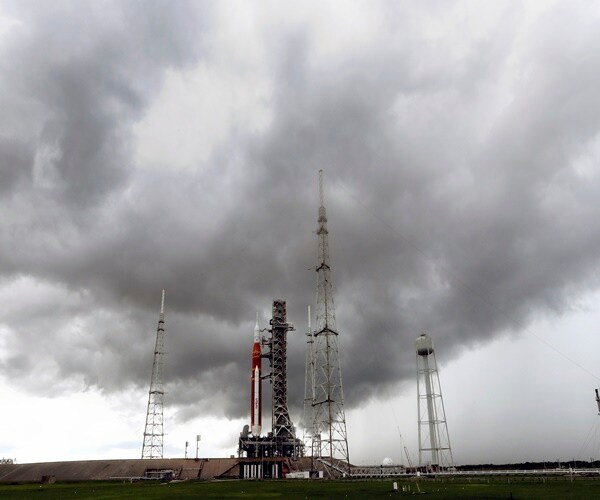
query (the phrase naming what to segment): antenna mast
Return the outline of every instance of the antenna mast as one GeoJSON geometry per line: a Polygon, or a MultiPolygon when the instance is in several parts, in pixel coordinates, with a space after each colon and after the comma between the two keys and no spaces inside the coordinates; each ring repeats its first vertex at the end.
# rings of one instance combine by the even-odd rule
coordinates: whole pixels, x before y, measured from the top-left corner
{"type": "Polygon", "coordinates": [[[326,212],[324,204],[323,170],[319,170],[319,183],[318,238],[317,297],[316,330],[312,332],[313,343],[308,345],[313,349],[312,371],[313,383],[312,397],[313,415],[312,438],[313,456],[325,463],[329,462],[328,472],[332,476],[332,469],[342,467],[349,471],[349,457],[343,396],[342,379],[338,348],[338,333],[336,326],[330,263],[326,212]]]}
{"type": "Polygon", "coordinates": [[[163,409],[164,389],[163,385],[164,345],[164,309],[165,289],[162,290],[161,304],[157,332],[152,372],[152,376],[150,386],[142,453],[141,459],[163,458],[163,409]]]}

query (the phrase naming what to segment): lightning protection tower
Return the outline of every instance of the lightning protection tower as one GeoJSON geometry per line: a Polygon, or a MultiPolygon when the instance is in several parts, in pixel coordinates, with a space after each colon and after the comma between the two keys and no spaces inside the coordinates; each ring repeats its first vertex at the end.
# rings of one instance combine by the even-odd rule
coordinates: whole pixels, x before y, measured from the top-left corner
{"type": "Polygon", "coordinates": [[[163,458],[163,407],[164,391],[163,384],[164,344],[164,308],[165,290],[162,289],[161,303],[154,354],[151,383],[150,385],[147,412],[142,452],[141,459],[146,459],[163,458]]]}
{"type": "Polygon", "coordinates": [[[312,345],[314,366],[312,375],[314,387],[312,394],[313,400],[312,451],[313,457],[331,465],[328,469],[329,475],[333,473],[332,468],[349,470],[349,456],[343,396],[342,377],[339,359],[338,342],[339,333],[336,328],[329,250],[326,212],[324,204],[323,179],[323,171],[319,170],[319,187],[320,205],[318,213],[318,231],[317,300],[316,328],[313,333],[314,341],[312,345]]]}
{"type": "Polygon", "coordinates": [[[454,466],[442,395],[432,338],[423,333],[416,339],[417,377],[418,423],[419,457],[419,465],[429,465],[436,470],[449,468],[454,466]],[[424,462],[424,455],[427,451],[432,455],[429,463],[424,462]]]}

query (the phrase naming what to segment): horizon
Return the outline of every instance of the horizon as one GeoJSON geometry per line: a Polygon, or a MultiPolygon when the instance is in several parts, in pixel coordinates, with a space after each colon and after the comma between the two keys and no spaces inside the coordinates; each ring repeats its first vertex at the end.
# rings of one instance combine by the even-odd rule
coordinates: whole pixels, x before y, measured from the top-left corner
{"type": "MultiPolygon", "coordinates": [[[[309,1],[288,6],[277,2],[211,1],[149,2],[143,9],[131,1],[88,2],[0,2],[0,214],[0,397],[6,410],[1,417],[0,455],[26,461],[141,456],[161,288],[165,290],[165,455],[183,454],[184,443],[201,434],[200,450],[215,456],[236,454],[239,433],[249,421],[250,357],[256,311],[265,326],[274,297],[286,299],[289,319],[298,329],[288,337],[288,401],[291,418],[299,432],[304,392],[306,306],[316,304],[318,170],[324,170],[332,276],[351,463],[403,462],[418,455],[415,339],[424,331],[434,340],[452,452],[456,463],[502,463],[600,457],[600,420],[593,390],[600,386],[600,203],[600,7],[586,2],[425,3],[309,1]]],[[[264,400],[264,428],[268,428],[270,396],[264,400]]]]}

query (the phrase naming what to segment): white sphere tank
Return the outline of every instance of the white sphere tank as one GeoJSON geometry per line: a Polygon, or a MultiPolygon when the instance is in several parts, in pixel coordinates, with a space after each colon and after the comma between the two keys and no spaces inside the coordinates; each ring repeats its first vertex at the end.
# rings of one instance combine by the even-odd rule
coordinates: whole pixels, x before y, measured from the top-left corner
{"type": "Polygon", "coordinates": [[[427,334],[423,333],[416,339],[415,344],[417,354],[421,356],[426,356],[434,352],[433,345],[433,340],[427,334]]]}
{"type": "Polygon", "coordinates": [[[391,458],[387,457],[382,460],[382,466],[392,466],[394,465],[394,461],[391,458]]]}

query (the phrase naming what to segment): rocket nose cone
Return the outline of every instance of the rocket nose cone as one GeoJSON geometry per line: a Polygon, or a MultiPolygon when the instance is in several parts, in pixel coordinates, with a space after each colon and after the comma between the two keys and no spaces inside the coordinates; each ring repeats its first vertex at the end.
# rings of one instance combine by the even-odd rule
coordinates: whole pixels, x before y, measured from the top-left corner
{"type": "Polygon", "coordinates": [[[259,341],[260,327],[259,328],[258,317],[258,311],[256,314],[256,321],[254,329],[254,339],[255,341],[259,341]]]}

